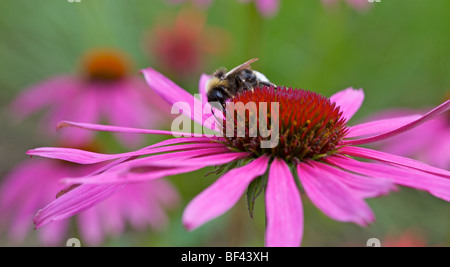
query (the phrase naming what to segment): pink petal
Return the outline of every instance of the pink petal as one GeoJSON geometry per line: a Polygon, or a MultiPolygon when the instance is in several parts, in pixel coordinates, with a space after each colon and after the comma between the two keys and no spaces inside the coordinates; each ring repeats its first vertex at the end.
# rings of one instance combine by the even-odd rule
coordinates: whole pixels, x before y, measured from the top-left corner
{"type": "Polygon", "coordinates": [[[368,205],[351,189],[339,180],[332,178],[322,171],[320,167],[315,164],[315,162],[310,162],[312,166],[302,163],[297,166],[298,174],[306,193],[313,203],[325,214],[331,218],[339,221],[348,222],[353,222],[361,226],[365,226],[374,221],[374,216],[368,205]]]}
{"type": "Polygon", "coordinates": [[[206,89],[206,84],[208,80],[211,76],[206,74],[202,74],[199,81],[199,93],[204,101],[207,100],[206,89]]]}
{"type": "Polygon", "coordinates": [[[160,203],[164,206],[168,208],[173,208],[177,206],[181,201],[179,194],[175,187],[168,181],[167,180],[159,179],[161,180],[156,180],[151,182],[149,187],[148,188],[150,192],[148,194],[152,196],[154,198],[160,203]]]}
{"type": "MultiPolygon", "coordinates": [[[[211,76],[204,74],[202,74],[199,81],[199,93],[201,98],[201,102],[203,105],[203,111],[205,112],[204,117],[211,116],[215,116],[214,122],[215,124],[218,118],[219,122],[224,120],[223,113],[219,111],[220,112],[215,112],[214,115],[211,112],[213,108],[212,107],[208,102],[207,100],[206,89],[206,84],[208,80],[211,76]],[[208,112],[212,114],[208,115],[205,113],[208,112]]],[[[205,122],[208,120],[204,120],[203,123],[204,127],[208,127],[210,129],[214,129],[214,127],[212,123],[210,128],[208,123],[205,122]]],[[[220,125],[216,128],[220,129],[220,125]]],[[[216,124],[219,125],[221,124],[216,124]]]]}
{"type": "Polygon", "coordinates": [[[80,123],[68,121],[64,121],[59,123],[57,129],[61,129],[65,127],[75,127],[89,130],[102,131],[110,132],[125,133],[144,134],[167,135],[172,135],[198,137],[203,137],[203,134],[188,133],[168,131],[160,130],[142,129],[126,127],[114,126],[96,124],[84,123],[80,123]]]}
{"type": "Polygon", "coordinates": [[[40,237],[40,241],[46,246],[55,246],[66,245],[66,240],[64,240],[64,238],[69,227],[69,221],[58,221],[60,222],[55,222],[50,225],[47,225],[47,227],[39,229],[37,232],[40,237]],[[64,241],[64,243],[60,242],[64,241]]]}
{"type": "Polygon", "coordinates": [[[410,116],[396,117],[398,118],[383,119],[369,122],[360,124],[350,127],[348,133],[344,138],[359,137],[357,136],[372,135],[377,134],[385,132],[390,131],[397,128],[401,125],[407,124],[421,117],[421,115],[408,115],[410,116]]]}
{"type": "Polygon", "coordinates": [[[329,163],[349,171],[378,178],[378,177],[387,178],[400,185],[401,185],[427,191],[439,198],[450,201],[450,180],[448,179],[411,169],[375,163],[360,162],[346,157],[330,157],[326,159],[329,163]]]}
{"type": "Polygon", "coordinates": [[[278,13],[279,7],[279,0],[256,0],[256,3],[257,7],[261,14],[267,17],[271,17],[278,13]]]}
{"type": "Polygon", "coordinates": [[[266,199],[266,216],[267,220],[266,233],[266,239],[265,244],[269,247],[299,246],[301,242],[303,234],[303,210],[299,192],[296,184],[288,166],[283,160],[277,158],[271,163],[265,197],[266,199]]]}
{"type": "Polygon", "coordinates": [[[33,220],[37,229],[53,221],[59,221],[70,217],[95,205],[106,199],[121,189],[125,185],[121,184],[116,185],[81,185],[61,196],[42,209],[38,211],[33,220]]]}
{"type": "Polygon", "coordinates": [[[199,144],[193,144],[170,146],[161,147],[149,149],[143,149],[132,152],[113,154],[104,154],[76,149],[70,148],[48,147],[43,147],[27,151],[28,155],[40,156],[42,157],[58,159],[81,164],[92,164],[106,161],[120,158],[147,155],[158,153],[175,151],[196,150],[204,148],[220,148],[227,149],[221,152],[230,151],[223,144],[217,143],[201,143],[199,144]]]}
{"type": "Polygon", "coordinates": [[[370,5],[371,3],[367,0],[346,0],[348,4],[352,5],[356,10],[360,10],[361,11],[366,9],[371,6],[370,5]]]}
{"type": "Polygon", "coordinates": [[[145,196],[146,195],[138,194],[132,198],[132,202],[130,203],[134,208],[129,210],[128,214],[129,220],[132,226],[137,229],[144,230],[148,224],[156,230],[161,230],[170,223],[169,222],[168,218],[161,206],[156,203],[148,201],[145,196]],[[146,205],[141,205],[145,202],[147,202],[146,205]]]}
{"type": "Polygon", "coordinates": [[[432,143],[424,153],[424,157],[432,164],[440,168],[445,169],[450,169],[450,127],[446,130],[442,131],[434,137],[434,139],[432,143]]]}
{"type": "Polygon", "coordinates": [[[345,184],[354,191],[359,194],[361,198],[370,198],[375,197],[386,194],[396,189],[395,185],[393,184],[391,180],[379,178],[375,179],[372,177],[358,175],[339,169],[333,167],[316,161],[313,165],[320,169],[320,172],[323,172],[323,175],[329,176],[336,180],[340,181],[345,184]]]}
{"type": "Polygon", "coordinates": [[[77,215],[78,225],[79,231],[81,235],[81,239],[83,243],[82,246],[99,246],[102,242],[104,238],[104,230],[102,224],[101,225],[102,219],[102,214],[99,214],[99,209],[96,207],[95,207],[85,210],[77,215]]]}
{"type": "MultiPolygon", "coordinates": [[[[79,94],[71,99],[69,100],[65,100],[69,103],[65,103],[64,109],[68,112],[64,114],[59,114],[59,117],[57,121],[53,121],[52,123],[60,121],[62,119],[66,119],[73,120],[78,122],[87,123],[93,123],[97,122],[100,118],[99,103],[95,91],[88,88],[79,88],[82,89],[87,89],[85,90],[80,90],[79,94]]],[[[74,146],[82,146],[87,144],[91,142],[93,137],[93,133],[83,130],[77,129],[72,130],[74,131],[68,131],[60,132],[58,137],[62,142],[70,144],[74,146]]],[[[53,130],[56,125],[57,124],[53,124],[51,129],[53,130]]]]}
{"type": "Polygon", "coordinates": [[[207,115],[204,115],[202,111],[203,104],[201,102],[186,91],[177,85],[160,73],[150,68],[146,68],[148,69],[141,70],[149,86],[159,95],[170,104],[179,109],[184,111],[191,110],[190,118],[195,121],[201,125],[203,125],[203,122],[211,116],[207,115]]]}
{"type": "Polygon", "coordinates": [[[356,145],[369,143],[385,139],[399,134],[414,128],[429,120],[430,120],[449,110],[450,108],[450,100],[448,100],[442,104],[416,120],[401,126],[395,129],[378,135],[367,138],[355,140],[348,140],[343,142],[344,145],[356,145]]]}
{"type": "Polygon", "coordinates": [[[450,172],[442,169],[437,168],[421,162],[412,159],[399,156],[365,148],[355,147],[342,147],[340,150],[341,154],[345,154],[347,155],[380,161],[388,163],[407,167],[415,169],[421,171],[443,176],[449,178],[450,178],[450,172]]]}
{"type": "Polygon", "coordinates": [[[265,173],[269,159],[267,156],[263,156],[242,167],[231,170],[218,179],[217,181],[193,199],[186,208],[183,214],[183,223],[188,230],[192,230],[204,224],[204,223],[221,215],[234,206],[241,197],[252,180],[257,177],[265,173]]]}
{"type": "Polygon", "coordinates": [[[106,184],[119,183],[121,184],[151,180],[167,176],[190,172],[196,170],[209,166],[220,165],[228,163],[232,161],[248,157],[248,153],[220,153],[217,150],[216,154],[200,157],[191,158],[196,155],[177,157],[171,154],[170,157],[164,155],[160,155],[127,162],[116,166],[105,172],[95,176],[76,178],[69,178],[63,179],[63,182],[70,184],[76,184],[80,183],[89,184],[106,184]]]}
{"type": "Polygon", "coordinates": [[[67,84],[71,84],[73,79],[69,76],[59,76],[48,80],[40,84],[34,86],[22,92],[17,98],[11,105],[10,108],[14,113],[15,115],[19,115],[21,118],[28,116],[42,108],[53,103],[62,96],[65,92],[64,88],[67,88],[67,84]]]}
{"type": "Polygon", "coordinates": [[[335,103],[340,109],[343,113],[343,118],[346,118],[347,121],[351,119],[353,116],[359,109],[364,99],[364,93],[362,89],[357,89],[349,88],[338,92],[330,97],[330,101],[335,103]]]}
{"type": "MultiPolygon", "coordinates": [[[[157,126],[158,124],[158,118],[152,114],[152,110],[149,108],[149,104],[144,102],[144,96],[138,93],[138,88],[129,88],[133,86],[132,81],[124,81],[111,88],[92,88],[97,91],[103,93],[105,98],[103,103],[101,102],[98,104],[102,104],[104,115],[107,120],[108,124],[125,127],[146,127],[150,125],[157,126]]],[[[118,140],[127,147],[134,147],[141,143],[143,139],[141,135],[129,134],[115,134],[118,140]]],[[[135,86],[140,86],[136,82],[135,86]]],[[[74,121],[81,122],[78,120],[71,120],[74,121]]]]}
{"type": "MultiPolygon", "coordinates": [[[[440,145],[445,139],[439,136],[446,137],[444,132],[447,127],[447,122],[445,116],[441,116],[432,120],[413,129],[388,139],[382,141],[375,146],[384,152],[402,156],[418,156],[414,159],[428,163],[432,163],[432,161],[428,161],[429,158],[425,157],[420,157],[422,152],[429,151],[433,143],[440,145]]],[[[448,169],[448,168],[440,166],[436,166],[441,168],[448,169]]],[[[441,154],[436,154],[440,156],[441,154]]]]}

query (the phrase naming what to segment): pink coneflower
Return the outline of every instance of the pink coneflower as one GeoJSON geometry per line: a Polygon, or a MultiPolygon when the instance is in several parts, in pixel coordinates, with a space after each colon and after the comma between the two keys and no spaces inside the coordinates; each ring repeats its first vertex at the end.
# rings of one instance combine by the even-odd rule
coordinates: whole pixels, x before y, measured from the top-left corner
{"type": "MultiPolygon", "coordinates": [[[[189,172],[209,166],[221,166],[218,171],[231,169],[190,202],[184,211],[183,222],[188,230],[193,230],[230,209],[241,197],[252,182],[257,190],[249,192],[251,202],[260,191],[265,192],[266,214],[266,246],[297,246],[301,243],[303,232],[303,214],[299,186],[316,206],[332,219],[344,222],[353,222],[364,227],[374,221],[374,215],[364,199],[385,194],[394,189],[396,184],[427,191],[440,198],[450,202],[450,172],[411,159],[356,146],[382,140],[408,130],[437,116],[450,108],[450,100],[422,116],[411,116],[388,119],[350,126],[346,123],[361,106],[364,96],[363,91],[350,88],[339,92],[329,98],[304,90],[264,87],[244,92],[229,101],[253,102],[257,105],[274,102],[279,103],[279,114],[269,110],[269,117],[279,117],[279,143],[274,149],[262,148],[258,145],[262,137],[214,137],[197,134],[187,137],[170,139],[133,152],[111,155],[102,154],[67,148],[40,148],[28,151],[28,154],[60,159],[81,164],[90,164],[117,159],[113,163],[90,176],[73,179],[63,179],[68,184],[83,184],[54,201],[36,215],[35,222],[37,227],[68,217],[113,195],[116,188],[129,183],[156,179],[165,176],[189,172]],[[355,158],[369,159],[375,162],[360,161],[355,158]]],[[[210,125],[212,114],[202,115],[202,110],[210,110],[209,105],[198,100],[158,72],[150,68],[142,71],[149,86],[175,108],[194,111],[190,118],[203,125],[210,125]]],[[[164,134],[170,135],[177,134],[171,132],[69,122],[62,122],[59,127],[71,126],[94,130],[133,133],[164,134]]],[[[205,100],[205,86],[208,76],[203,75],[200,81],[200,91],[205,100]]]]}
{"type": "MultiPolygon", "coordinates": [[[[11,110],[17,118],[22,119],[42,109],[48,109],[41,123],[43,128],[47,130],[46,134],[55,134],[55,124],[62,120],[72,120],[89,123],[98,123],[104,121],[117,125],[136,127],[153,127],[163,122],[166,114],[170,112],[170,108],[155,94],[148,91],[144,82],[138,77],[131,74],[131,63],[127,56],[118,50],[108,49],[98,49],[89,52],[83,56],[79,73],[74,74],[60,75],[35,85],[21,93],[11,106],[11,110]]],[[[68,136],[60,136],[61,140],[70,140],[70,145],[81,146],[88,144],[92,139],[92,132],[78,131],[63,133],[68,136]]],[[[117,135],[124,145],[135,145],[140,140],[136,135],[117,135]]]]}
{"type": "MultiPolygon", "coordinates": [[[[81,241],[83,246],[89,245],[94,246],[101,244],[105,237],[118,235],[123,232],[128,224],[134,229],[139,230],[148,229],[148,227],[159,230],[168,224],[168,219],[163,208],[172,208],[178,201],[178,195],[174,188],[166,181],[162,180],[126,185],[112,197],[100,204],[78,214],[76,218],[81,241]]],[[[65,177],[73,177],[87,175],[99,166],[82,166],[61,161],[35,159],[20,164],[8,174],[0,190],[0,212],[2,216],[0,224],[0,230],[6,233],[7,239],[13,242],[22,243],[33,228],[33,217],[38,209],[46,205],[55,199],[55,193],[61,190],[62,186],[59,180],[65,177]]],[[[48,246],[64,245],[67,239],[73,237],[67,235],[71,220],[63,220],[47,226],[37,231],[41,243],[48,246]]]]}
{"type": "Polygon", "coordinates": [[[229,37],[227,32],[220,28],[206,25],[206,17],[200,12],[193,10],[183,10],[177,16],[173,22],[167,23],[159,21],[154,27],[147,38],[145,47],[147,47],[151,57],[154,57],[157,65],[172,75],[183,77],[191,76],[193,74],[198,75],[204,64],[208,55],[216,55],[225,51],[227,46],[229,37]]]}
{"type": "MultiPolygon", "coordinates": [[[[447,116],[441,116],[431,121],[425,125],[421,125],[414,129],[392,138],[383,141],[373,145],[375,147],[392,154],[403,156],[411,157],[443,169],[450,169],[450,117],[448,113],[447,116]]],[[[425,113],[421,110],[396,109],[394,110],[386,110],[370,117],[373,119],[382,119],[397,116],[405,116],[425,113]]]]}
{"type": "MultiPolygon", "coordinates": [[[[367,0],[345,0],[345,2],[346,2],[355,9],[360,11],[368,9],[372,3],[371,3],[367,0]]],[[[339,0],[322,0],[323,3],[329,6],[336,5],[339,0]]]]}

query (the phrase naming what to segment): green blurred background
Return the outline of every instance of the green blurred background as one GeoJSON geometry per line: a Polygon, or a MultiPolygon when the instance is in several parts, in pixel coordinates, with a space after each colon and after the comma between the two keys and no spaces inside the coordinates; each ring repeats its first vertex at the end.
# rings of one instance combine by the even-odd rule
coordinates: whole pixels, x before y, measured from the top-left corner
{"type": "MultiPolygon", "coordinates": [[[[198,92],[197,81],[202,72],[209,73],[221,66],[231,68],[253,57],[261,59],[252,66],[265,74],[273,83],[316,91],[328,96],[347,87],[363,88],[366,96],[364,104],[354,118],[353,123],[377,111],[391,107],[424,108],[442,103],[446,92],[450,91],[450,0],[383,0],[365,11],[357,11],[343,2],[330,8],[315,0],[280,1],[280,11],[272,18],[261,18],[253,3],[244,4],[234,0],[216,0],[206,9],[199,9],[205,15],[207,25],[219,27],[228,33],[229,38],[225,52],[207,57],[201,69],[187,77],[171,75],[172,79],[192,93],[198,92]]],[[[126,51],[134,61],[136,69],[159,65],[146,51],[144,39],[159,19],[171,21],[184,8],[198,8],[188,2],[174,6],[162,0],[81,0],[80,4],[61,0],[2,0],[0,4],[0,103],[2,110],[0,140],[0,173],[2,177],[17,163],[26,159],[25,150],[48,145],[53,141],[35,133],[37,115],[21,124],[13,124],[4,108],[22,90],[53,75],[76,71],[79,58],[87,50],[98,47],[114,47],[126,51]]],[[[305,230],[303,246],[365,246],[367,239],[400,235],[407,230],[420,232],[428,245],[450,245],[450,204],[422,192],[401,188],[399,192],[384,197],[368,200],[377,218],[374,224],[366,228],[334,221],[325,216],[304,197],[305,230]]],[[[170,214],[171,224],[161,232],[136,232],[131,229],[121,236],[107,239],[104,246],[264,246],[264,205],[261,196],[257,203],[254,219],[249,218],[244,198],[228,213],[189,233],[181,225],[181,215],[184,207],[192,198],[215,180],[214,176],[203,177],[209,169],[168,178],[177,185],[184,202],[170,214]]],[[[32,235],[25,245],[40,245],[32,235]]],[[[125,151],[118,146],[114,152],[125,151]]]]}

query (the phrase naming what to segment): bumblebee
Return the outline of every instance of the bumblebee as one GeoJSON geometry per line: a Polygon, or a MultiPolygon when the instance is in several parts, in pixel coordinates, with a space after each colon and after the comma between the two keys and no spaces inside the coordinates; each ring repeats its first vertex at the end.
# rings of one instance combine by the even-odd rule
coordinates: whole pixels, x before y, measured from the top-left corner
{"type": "Polygon", "coordinates": [[[206,93],[208,102],[218,102],[223,106],[225,106],[225,102],[239,93],[246,90],[252,90],[257,87],[264,86],[277,86],[268,80],[266,76],[259,72],[251,69],[250,64],[258,60],[258,58],[254,58],[238,66],[227,72],[225,68],[221,68],[215,71],[207,82],[206,85],[206,93]]]}

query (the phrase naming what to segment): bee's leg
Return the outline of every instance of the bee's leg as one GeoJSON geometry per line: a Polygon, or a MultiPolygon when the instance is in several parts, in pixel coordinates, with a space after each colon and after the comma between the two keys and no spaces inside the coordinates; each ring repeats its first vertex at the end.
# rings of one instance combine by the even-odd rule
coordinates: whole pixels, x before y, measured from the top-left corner
{"type": "Polygon", "coordinates": [[[225,127],[223,125],[223,121],[222,123],[216,115],[215,115],[213,107],[211,107],[211,111],[214,116],[215,117],[217,122],[223,127],[221,128],[225,127]]]}
{"type": "Polygon", "coordinates": [[[278,87],[274,84],[270,82],[263,81],[259,81],[259,84],[269,87],[273,87],[275,88],[278,87]]]}
{"type": "Polygon", "coordinates": [[[247,89],[248,90],[252,91],[253,93],[254,89],[253,86],[250,85],[250,83],[246,82],[246,80],[239,76],[236,76],[236,77],[240,83],[241,84],[243,84],[247,89]]]}

